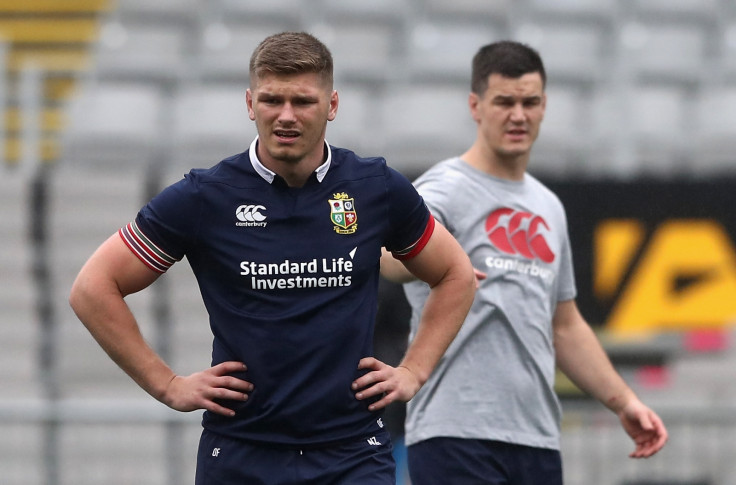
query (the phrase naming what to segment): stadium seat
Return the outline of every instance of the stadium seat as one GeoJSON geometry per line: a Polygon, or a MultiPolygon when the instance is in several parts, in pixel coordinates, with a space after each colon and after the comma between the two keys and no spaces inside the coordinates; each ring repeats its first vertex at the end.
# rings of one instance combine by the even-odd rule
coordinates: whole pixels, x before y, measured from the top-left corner
{"type": "Polygon", "coordinates": [[[723,81],[728,84],[736,84],[736,18],[733,21],[725,23],[719,38],[719,57],[715,64],[721,69],[723,81]]]}
{"type": "Polygon", "coordinates": [[[33,250],[28,219],[30,196],[30,187],[28,181],[16,170],[6,168],[0,170],[0,239],[2,243],[0,254],[0,333],[0,369],[13,369],[13,372],[4,372],[0,389],[0,400],[6,399],[33,398],[39,396],[41,391],[38,380],[37,349],[35,344],[40,328],[35,308],[36,300],[33,277],[33,250]]]}
{"type": "Polygon", "coordinates": [[[454,18],[474,21],[483,20],[501,24],[505,24],[508,15],[513,7],[514,2],[510,0],[456,0],[452,1],[436,0],[426,0],[422,6],[422,12],[426,14],[428,18],[440,21],[443,19],[454,18]]]}
{"type": "Polygon", "coordinates": [[[171,163],[179,176],[191,167],[209,167],[226,157],[244,151],[256,136],[255,123],[249,119],[245,97],[247,83],[221,84],[193,85],[184,89],[175,100],[173,125],[174,151],[171,163]]]}
{"type": "Polygon", "coordinates": [[[205,12],[204,4],[195,0],[158,0],[154,1],[146,0],[119,0],[115,2],[115,9],[112,13],[113,15],[136,20],[151,21],[174,24],[177,23],[187,23],[196,22],[199,15],[205,12]]]}
{"type": "Polygon", "coordinates": [[[369,2],[362,0],[322,0],[323,14],[329,23],[339,25],[344,22],[353,23],[360,20],[372,22],[379,20],[385,22],[403,22],[415,13],[412,9],[411,0],[376,0],[369,2]]]}
{"type": "Polygon", "coordinates": [[[329,25],[321,24],[315,32],[331,50],[334,59],[336,80],[344,80],[356,83],[365,83],[382,82],[389,79],[397,73],[394,68],[402,52],[396,47],[400,40],[399,26],[389,23],[362,20],[353,22],[342,22],[336,25],[329,25]]]}
{"type": "Polygon", "coordinates": [[[94,423],[74,423],[60,428],[59,447],[61,453],[59,458],[60,474],[66,481],[80,485],[87,485],[116,482],[140,485],[153,485],[167,482],[166,462],[165,425],[153,423],[128,423],[116,424],[94,423]],[[113,462],[103,458],[111,456],[117,457],[113,462]]]}
{"type": "Polygon", "coordinates": [[[545,0],[530,0],[528,3],[528,14],[535,19],[551,18],[562,19],[569,21],[581,20],[585,21],[592,20],[597,20],[603,23],[607,23],[615,18],[617,5],[615,0],[557,0],[553,2],[545,0]]]}
{"type": "Polygon", "coordinates": [[[475,136],[475,125],[470,115],[467,103],[469,88],[440,84],[432,84],[412,85],[393,88],[385,94],[379,125],[383,132],[381,139],[385,140],[385,147],[382,151],[387,158],[389,164],[402,171],[416,174],[444,158],[461,154],[469,147],[475,136]]]}
{"type": "Polygon", "coordinates": [[[192,72],[192,77],[200,81],[218,83],[226,82],[239,83],[246,87],[249,79],[249,60],[253,51],[263,39],[269,35],[287,28],[287,24],[277,21],[233,21],[227,20],[209,22],[204,26],[199,47],[194,61],[191,66],[192,72]]]}
{"type": "Polygon", "coordinates": [[[640,18],[644,17],[666,21],[670,19],[693,20],[699,20],[710,21],[714,20],[720,15],[721,11],[719,0],[633,0],[628,3],[634,16],[640,18]]]}
{"type": "Polygon", "coordinates": [[[407,53],[410,78],[419,81],[454,81],[458,83],[469,83],[469,78],[472,58],[480,46],[487,44],[500,38],[499,32],[495,31],[492,25],[482,22],[475,23],[461,22],[430,23],[425,22],[420,22],[412,26],[407,53]]]}
{"type": "Polygon", "coordinates": [[[336,85],[339,97],[339,104],[337,117],[334,121],[328,122],[326,136],[327,141],[333,145],[349,148],[360,155],[381,155],[376,150],[380,147],[382,130],[377,121],[380,111],[382,91],[367,88],[360,84],[354,84],[343,82],[336,85]]]}
{"type": "Polygon", "coordinates": [[[689,135],[686,129],[688,125],[689,99],[684,90],[676,86],[643,85],[635,88],[632,96],[628,101],[630,116],[639,174],[667,179],[683,174],[685,169],[689,164],[691,154],[688,149],[687,142],[689,135]]]}
{"type": "Polygon", "coordinates": [[[27,423],[9,420],[0,424],[0,433],[4,438],[0,443],[0,454],[3,467],[3,482],[12,485],[26,484],[31,485],[40,485],[45,483],[44,468],[38,464],[43,463],[44,437],[41,423],[27,423]]]}
{"type": "MultiPolygon", "coordinates": [[[[23,68],[30,66],[40,70],[42,78],[42,104],[48,109],[54,109],[72,93],[76,78],[90,67],[89,51],[97,40],[100,16],[110,9],[110,0],[77,0],[66,2],[57,2],[49,0],[41,0],[30,2],[19,2],[15,0],[0,0],[0,37],[5,42],[0,48],[4,55],[0,55],[0,61],[5,63],[3,72],[7,72],[7,78],[0,88],[4,91],[3,101],[12,109],[20,104],[19,94],[23,68]]],[[[1,159],[13,164],[20,162],[23,151],[23,136],[13,124],[4,135],[1,159]]],[[[38,149],[41,158],[46,161],[54,161],[59,156],[58,142],[59,125],[52,129],[46,124],[38,149]]]]}
{"type": "Polygon", "coordinates": [[[303,13],[308,15],[310,9],[314,12],[314,8],[299,0],[270,0],[266,2],[245,2],[241,0],[213,0],[226,18],[235,17],[239,17],[255,19],[267,17],[281,19],[296,19],[303,13]]]}
{"type": "Polygon", "coordinates": [[[104,165],[127,164],[140,165],[148,163],[156,143],[160,138],[159,116],[163,105],[161,93],[155,86],[98,82],[86,83],[80,94],[71,100],[68,110],[69,122],[62,141],[62,147],[65,163],[72,164],[104,165]]]}
{"type": "Polygon", "coordinates": [[[190,34],[180,25],[145,24],[133,22],[124,23],[116,21],[103,23],[99,45],[95,58],[95,73],[97,78],[104,80],[131,80],[136,82],[145,81],[155,82],[162,81],[175,81],[186,74],[188,55],[186,41],[190,34]]]}
{"type": "Polygon", "coordinates": [[[534,21],[522,23],[515,29],[513,35],[514,39],[528,44],[537,49],[544,60],[549,81],[586,84],[594,83],[606,77],[608,61],[610,56],[604,34],[596,23],[588,22],[534,21]]]}
{"type": "Polygon", "coordinates": [[[716,88],[702,92],[698,100],[696,119],[697,130],[694,134],[695,145],[694,150],[698,166],[697,171],[701,175],[711,174],[716,175],[732,173],[734,166],[734,153],[736,153],[736,139],[733,131],[736,124],[736,115],[733,110],[727,107],[736,106],[736,85],[732,84],[720,88],[716,88]]]}
{"type": "MultiPolygon", "coordinates": [[[[77,274],[86,260],[98,246],[118,229],[132,220],[144,201],[144,167],[122,162],[118,166],[66,164],[56,166],[51,181],[49,207],[49,261],[57,329],[58,360],[55,367],[62,396],[78,398],[102,398],[116,396],[142,397],[146,396],[110,359],[94,340],[69,307],[68,300],[69,291],[77,274]]],[[[131,295],[126,299],[137,317],[145,334],[152,338],[152,294],[144,292],[131,295]]]]}
{"type": "Polygon", "coordinates": [[[589,162],[590,136],[590,110],[589,93],[573,85],[553,81],[546,87],[547,99],[545,117],[541,126],[539,138],[532,152],[529,168],[530,172],[546,179],[577,177],[585,173],[585,165],[589,162]]]}
{"type": "Polygon", "coordinates": [[[202,370],[211,364],[211,344],[212,336],[209,323],[209,316],[203,304],[198,285],[187,261],[181,261],[170,268],[166,275],[171,313],[171,330],[170,364],[179,374],[186,375],[202,370]]]}
{"type": "Polygon", "coordinates": [[[707,57],[705,32],[702,26],[695,23],[676,22],[668,23],[652,23],[633,22],[623,26],[619,37],[622,49],[620,60],[627,63],[635,78],[641,81],[666,82],[692,85],[701,81],[704,74],[705,61],[707,57]]]}

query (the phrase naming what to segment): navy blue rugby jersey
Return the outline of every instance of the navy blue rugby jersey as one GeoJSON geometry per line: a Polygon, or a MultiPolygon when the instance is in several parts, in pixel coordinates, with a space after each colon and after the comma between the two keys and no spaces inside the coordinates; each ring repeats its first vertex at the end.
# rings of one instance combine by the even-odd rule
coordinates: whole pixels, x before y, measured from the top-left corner
{"type": "Polygon", "coordinates": [[[349,150],[328,146],[328,159],[301,188],[292,188],[258,162],[254,143],[248,151],[224,160],[212,168],[193,170],[180,181],[165,189],[142,208],[134,222],[119,231],[125,242],[143,262],[159,273],[186,256],[197,279],[209,315],[213,338],[212,365],[231,360],[245,362],[248,370],[236,376],[252,381],[255,388],[246,402],[227,401],[223,404],[237,411],[234,419],[205,411],[202,425],[215,432],[238,438],[290,445],[314,445],[368,436],[382,426],[379,413],[369,413],[366,402],[356,400],[350,384],[363,373],[357,369],[359,359],[371,355],[377,300],[380,255],[382,245],[399,257],[411,257],[423,247],[432,232],[434,221],[420,196],[406,178],[387,166],[383,158],[359,158],[349,150]]]}

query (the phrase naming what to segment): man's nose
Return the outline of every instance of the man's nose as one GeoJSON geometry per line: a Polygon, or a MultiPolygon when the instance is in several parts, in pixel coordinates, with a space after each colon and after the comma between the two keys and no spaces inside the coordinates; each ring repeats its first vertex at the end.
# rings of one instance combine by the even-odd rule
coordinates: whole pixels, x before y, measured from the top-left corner
{"type": "Polygon", "coordinates": [[[523,106],[519,103],[517,103],[512,107],[511,112],[511,119],[517,121],[523,121],[525,117],[524,110],[523,106]]]}
{"type": "Polygon", "coordinates": [[[279,121],[284,122],[291,122],[295,121],[295,113],[293,107],[290,103],[284,103],[281,110],[279,114],[279,121]]]}

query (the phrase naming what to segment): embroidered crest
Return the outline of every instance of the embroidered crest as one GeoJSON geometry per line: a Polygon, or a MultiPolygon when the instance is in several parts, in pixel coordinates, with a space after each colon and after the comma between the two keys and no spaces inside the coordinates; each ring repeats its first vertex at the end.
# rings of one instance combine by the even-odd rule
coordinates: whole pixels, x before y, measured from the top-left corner
{"type": "Polygon", "coordinates": [[[333,194],[334,199],[329,199],[331,221],[333,222],[335,231],[339,234],[352,234],[356,232],[357,228],[357,214],[355,210],[354,199],[344,192],[333,194]]]}

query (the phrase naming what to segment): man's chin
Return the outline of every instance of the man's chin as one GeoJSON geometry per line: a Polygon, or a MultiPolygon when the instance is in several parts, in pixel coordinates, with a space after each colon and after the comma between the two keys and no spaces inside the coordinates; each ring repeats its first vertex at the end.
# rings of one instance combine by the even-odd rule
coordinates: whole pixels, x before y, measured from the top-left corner
{"type": "Polygon", "coordinates": [[[281,162],[288,163],[297,163],[304,158],[303,154],[298,153],[294,150],[290,150],[278,149],[280,150],[275,150],[270,154],[272,158],[281,162]]]}
{"type": "Polygon", "coordinates": [[[522,146],[507,147],[499,151],[499,152],[503,158],[508,158],[510,159],[522,157],[528,155],[531,147],[527,145],[522,146]]]}

